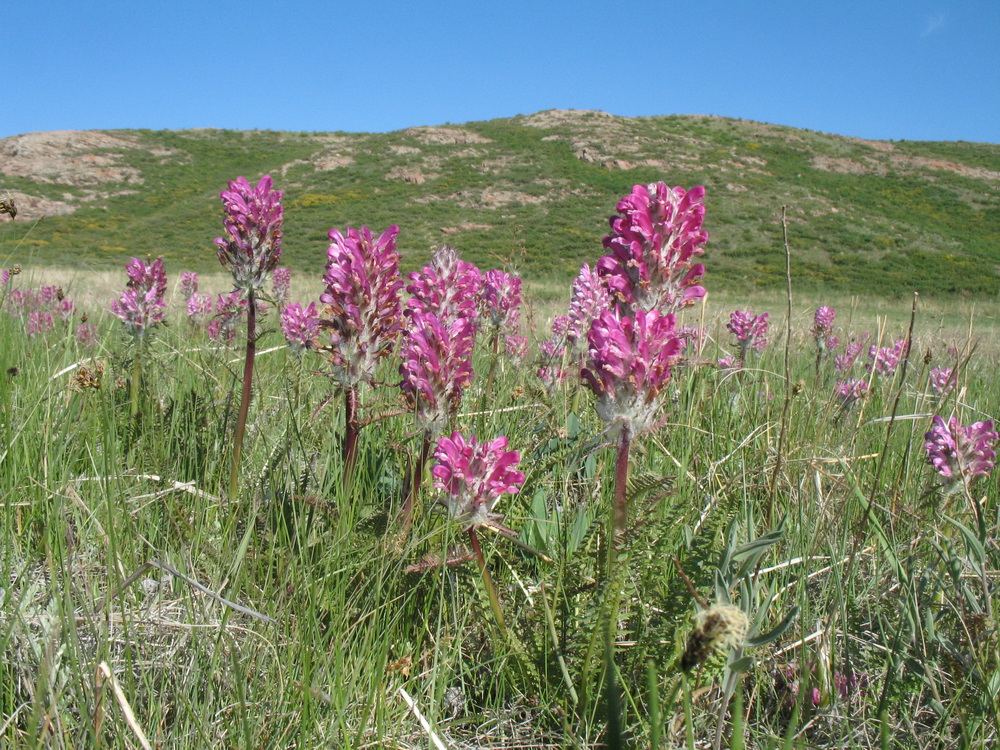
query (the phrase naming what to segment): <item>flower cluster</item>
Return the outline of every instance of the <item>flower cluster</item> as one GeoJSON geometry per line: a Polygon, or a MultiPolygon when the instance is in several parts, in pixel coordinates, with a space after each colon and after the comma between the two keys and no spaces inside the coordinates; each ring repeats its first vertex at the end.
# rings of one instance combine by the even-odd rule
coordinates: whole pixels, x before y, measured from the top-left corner
{"type": "Polygon", "coordinates": [[[282,307],[288,303],[291,289],[291,270],[286,267],[279,267],[274,269],[272,277],[272,297],[279,307],[282,307]]]}
{"type": "MultiPolygon", "coordinates": [[[[61,288],[53,285],[44,285],[37,289],[10,288],[3,299],[3,310],[22,321],[29,337],[41,336],[54,330],[58,321],[68,321],[72,318],[76,305],[66,296],[61,288]]],[[[8,280],[19,273],[19,269],[15,266],[16,273],[8,272],[8,280]]]]}
{"type": "Polygon", "coordinates": [[[199,282],[198,273],[191,271],[184,271],[181,273],[180,286],[181,294],[186,302],[190,300],[194,294],[198,292],[199,282]]]}
{"type": "Polygon", "coordinates": [[[745,363],[750,350],[761,351],[766,347],[767,341],[766,335],[769,328],[769,313],[764,313],[756,316],[751,310],[743,311],[738,310],[730,313],[730,321],[727,325],[727,329],[734,334],[739,351],[739,359],[745,363]]]}
{"type": "Polygon", "coordinates": [[[946,396],[953,390],[955,385],[954,372],[953,368],[938,367],[931,369],[929,376],[929,381],[932,388],[936,395],[940,397],[946,396]]]}
{"type": "Polygon", "coordinates": [[[164,298],[167,287],[167,281],[162,258],[158,258],[149,265],[137,258],[132,258],[126,266],[128,280],[125,290],[119,299],[112,302],[111,307],[112,311],[124,324],[127,332],[137,339],[142,339],[152,328],[163,320],[166,306],[164,298]]]}
{"type": "Polygon", "coordinates": [[[477,302],[483,280],[483,274],[474,264],[460,260],[456,250],[445,244],[433,253],[431,263],[420,272],[409,273],[410,284],[405,289],[412,296],[407,304],[409,309],[421,313],[432,313],[443,322],[449,322],[457,318],[474,318],[478,315],[477,302]]]}
{"type": "Polygon", "coordinates": [[[336,377],[344,386],[353,387],[362,382],[372,382],[378,359],[389,355],[399,334],[403,330],[400,291],[403,285],[399,270],[399,255],[396,249],[396,238],[400,227],[392,225],[376,239],[366,226],[359,231],[348,228],[346,235],[335,229],[329,231],[330,245],[324,280],[326,290],[319,299],[325,304],[322,325],[331,331],[331,342],[327,349],[336,377]]]}
{"type": "Polygon", "coordinates": [[[996,456],[995,445],[1000,437],[994,427],[994,422],[989,420],[966,426],[961,425],[955,416],[946,421],[939,415],[933,417],[931,430],[925,434],[925,449],[929,462],[940,476],[946,489],[955,489],[962,483],[969,483],[978,477],[988,475],[994,467],[996,456]]]}
{"type": "Polygon", "coordinates": [[[457,317],[449,322],[430,312],[412,312],[409,317],[408,333],[402,350],[402,361],[400,372],[403,378],[401,388],[408,405],[414,410],[418,427],[432,434],[439,433],[459,408],[463,392],[473,378],[472,358],[475,336],[475,325],[470,317],[457,317]]]}
{"type": "Polygon", "coordinates": [[[313,348],[319,336],[320,323],[316,305],[313,301],[304,309],[300,303],[288,304],[283,310],[280,317],[282,331],[290,349],[294,354],[299,356],[307,350],[313,348]]]}
{"type": "Polygon", "coordinates": [[[672,313],[701,299],[706,290],[699,284],[704,274],[704,265],[691,263],[694,258],[703,255],[707,234],[702,228],[705,207],[703,202],[705,191],[700,185],[688,190],[658,182],[647,186],[635,185],[630,194],[619,201],[616,208],[620,215],[610,218],[611,234],[603,239],[608,253],[599,260],[597,267],[600,274],[606,277],[611,294],[630,311],[640,308],[672,313]]]}
{"type": "Polygon", "coordinates": [[[841,405],[845,410],[850,408],[856,401],[865,397],[868,393],[869,385],[867,381],[857,378],[850,378],[845,380],[837,380],[835,386],[835,394],[841,405]]]}
{"type": "Polygon", "coordinates": [[[861,335],[859,339],[853,339],[846,344],[844,354],[838,355],[835,360],[835,369],[838,374],[847,374],[852,370],[859,355],[864,348],[864,342],[868,340],[870,334],[866,332],[861,335]]]}
{"type": "Polygon", "coordinates": [[[605,280],[596,270],[592,270],[585,262],[573,282],[565,334],[566,341],[576,353],[583,354],[586,350],[586,337],[594,320],[610,308],[611,296],[609,288],[605,280]]]}
{"type": "Polygon", "coordinates": [[[832,333],[837,311],[829,306],[820,306],[816,311],[814,317],[813,336],[819,340],[824,340],[832,333]]]}
{"type": "Polygon", "coordinates": [[[222,265],[231,272],[237,289],[258,290],[263,288],[268,274],[277,266],[281,255],[283,234],[282,230],[283,216],[280,191],[273,189],[273,181],[269,175],[265,175],[253,188],[244,177],[229,182],[229,189],[220,193],[226,216],[223,223],[227,236],[216,238],[217,254],[222,265]]]}
{"type": "Polygon", "coordinates": [[[491,442],[479,443],[473,434],[467,438],[455,431],[450,437],[440,437],[434,454],[437,464],[430,470],[435,479],[434,486],[447,494],[442,503],[447,507],[450,517],[468,528],[483,525],[500,526],[500,518],[491,511],[504,493],[516,494],[524,480],[524,474],[514,469],[520,460],[520,453],[506,450],[509,439],[502,435],[491,442]]]}
{"type": "Polygon", "coordinates": [[[633,317],[624,316],[616,311],[605,311],[593,324],[588,335],[589,349],[587,366],[581,373],[585,382],[598,397],[596,407],[599,415],[614,433],[626,427],[632,435],[638,435],[654,425],[661,405],[661,394],[670,378],[670,368],[677,360],[682,350],[681,340],[677,337],[674,315],[636,309],[633,317]]]}
{"type": "Polygon", "coordinates": [[[189,320],[196,325],[200,325],[205,324],[212,315],[214,311],[213,302],[213,298],[211,294],[194,291],[187,301],[186,312],[189,320]]]}
{"type": "Polygon", "coordinates": [[[238,289],[228,294],[218,294],[215,301],[215,315],[207,324],[207,331],[210,339],[217,342],[228,344],[234,342],[238,324],[247,313],[249,308],[248,301],[242,290],[238,289]]]}
{"type": "Polygon", "coordinates": [[[874,345],[870,345],[868,371],[876,371],[882,375],[893,375],[901,360],[905,358],[908,352],[908,347],[905,339],[895,340],[893,347],[878,347],[874,345]]]}

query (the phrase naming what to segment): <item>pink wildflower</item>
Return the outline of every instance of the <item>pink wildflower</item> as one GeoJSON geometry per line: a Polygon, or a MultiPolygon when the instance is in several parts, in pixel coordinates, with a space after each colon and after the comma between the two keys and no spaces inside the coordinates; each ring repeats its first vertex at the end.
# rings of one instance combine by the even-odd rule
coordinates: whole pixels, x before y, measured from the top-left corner
{"type": "Polygon", "coordinates": [[[237,289],[258,290],[263,288],[268,274],[277,266],[281,255],[283,234],[282,230],[283,214],[281,203],[281,192],[273,189],[273,180],[268,174],[261,178],[256,187],[252,187],[243,176],[229,183],[229,189],[220,193],[226,216],[223,223],[227,236],[216,238],[217,254],[222,265],[233,274],[234,285],[237,289]]]}
{"type": "Polygon", "coordinates": [[[585,353],[587,346],[586,337],[594,320],[610,307],[610,291],[604,277],[600,276],[596,268],[592,271],[585,262],[572,285],[572,293],[565,337],[568,344],[579,354],[585,353]]]}
{"type": "Polygon", "coordinates": [[[703,202],[705,191],[703,187],[697,186],[688,191],[680,187],[669,188],[665,183],[659,182],[647,186],[635,185],[629,195],[620,200],[616,208],[620,215],[610,219],[612,234],[604,238],[604,247],[609,251],[597,264],[598,272],[606,278],[612,295],[629,309],[640,308],[670,313],[692,304],[704,296],[705,290],[699,283],[704,274],[704,265],[691,263],[694,258],[703,255],[707,234],[702,228],[705,207],[703,202]]]}
{"type": "Polygon", "coordinates": [[[869,384],[866,380],[855,378],[845,380],[837,380],[835,386],[835,393],[843,408],[847,409],[857,400],[863,398],[868,394],[869,384]]]}
{"type": "Polygon", "coordinates": [[[286,306],[281,314],[281,328],[290,349],[295,355],[300,355],[315,345],[319,335],[319,319],[316,304],[311,302],[305,309],[300,303],[294,303],[286,306]]]}
{"type": "Polygon", "coordinates": [[[837,311],[831,307],[825,306],[821,306],[816,311],[814,317],[813,335],[818,341],[826,339],[832,331],[837,311]]]}
{"type": "Polygon", "coordinates": [[[929,381],[934,392],[941,397],[948,395],[954,389],[955,383],[953,378],[954,370],[951,368],[938,367],[931,370],[929,374],[929,381]]]}
{"type": "Polygon", "coordinates": [[[412,297],[407,304],[408,308],[417,312],[434,313],[444,324],[460,317],[474,319],[477,315],[477,300],[483,281],[483,274],[476,266],[459,258],[457,252],[448,245],[444,245],[434,252],[431,263],[420,272],[409,273],[410,284],[405,289],[412,297]]]}
{"type": "Polygon", "coordinates": [[[482,300],[485,317],[495,328],[510,333],[518,332],[520,325],[520,312],[522,280],[515,275],[506,273],[497,269],[486,272],[484,276],[482,290],[482,300]]]}
{"type": "Polygon", "coordinates": [[[902,359],[906,357],[908,350],[905,338],[895,341],[893,346],[880,348],[873,344],[869,350],[869,357],[870,363],[867,367],[871,371],[876,371],[883,375],[890,375],[894,373],[902,359]]]}
{"type": "Polygon", "coordinates": [[[503,435],[489,443],[479,443],[473,434],[467,439],[457,431],[449,437],[440,437],[434,455],[438,463],[430,470],[435,478],[434,486],[447,494],[441,503],[447,507],[450,517],[467,528],[484,525],[499,526],[501,517],[491,512],[503,493],[516,494],[524,480],[524,474],[512,468],[521,461],[518,451],[507,451],[508,438],[503,435]]]}
{"type": "Polygon", "coordinates": [[[96,343],[98,330],[94,324],[83,322],[78,325],[75,332],[75,338],[78,344],[82,346],[92,346],[96,343]]]}
{"type": "Polygon", "coordinates": [[[211,294],[196,291],[188,298],[186,308],[187,315],[190,321],[197,325],[203,324],[213,313],[213,299],[211,294]]]}
{"type": "Polygon", "coordinates": [[[678,358],[683,346],[676,334],[674,315],[637,310],[633,317],[621,316],[618,312],[605,311],[593,324],[587,337],[590,345],[588,366],[580,374],[598,398],[596,406],[599,415],[615,433],[625,426],[633,437],[654,426],[661,404],[661,394],[670,378],[670,368],[678,358]]]}
{"type": "Polygon", "coordinates": [[[286,304],[290,295],[291,275],[291,270],[286,267],[279,267],[274,269],[272,280],[272,295],[274,300],[280,307],[286,304]]]}
{"type": "Polygon", "coordinates": [[[326,305],[323,325],[331,330],[331,344],[327,349],[337,378],[344,386],[353,387],[362,381],[371,382],[378,359],[389,355],[399,334],[403,330],[400,291],[403,285],[398,268],[399,259],[395,241],[400,227],[392,225],[376,239],[366,226],[359,231],[348,228],[346,236],[334,229],[329,230],[330,243],[325,278],[326,290],[320,299],[326,305]]]}
{"type": "Polygon", "coordinates": [[[994,427],[994,422],[990,420],[962,426],[954,416],[946,422],[942,416],[934,416],[931,429],[925,435],[925,448],[929,462],[941,477],[945,488],[949,490],[957,488],[960,483],[969,483],[978,477],[988,475],[994,467],[996,457],[995,445],[1000,437],[994,427]]]}
{"type": "Polygon", "coordinates": [[[162,258],[158,258],[152,263],[148,265],[137,258],[132,258],[126,266],[126,272],[129,278],[124,292],[120,298],[112,302],[111,308],[113,313],[123,321],[127,332],[137,339],[141,339],[164,318],[166,305],[164,300],[167,284],[162,258]]]}
{"type": "Polygon", "coordinates": [[[43,335],[51,331],[55,328],[55,319],[51,311],[45,310],[36,310],[28,314],[26,329],[28,336],[32,338],[36,336],[43,335]]]}
{"type": "Polygon", "coordinates": [[[835,366],[836,372],[842,374],[847,374],[852,370],[858,356],[864,347],[864,342],[869,338],[869,334],[866,332],[861,335],[859,340],[852,339],[845,347],[845,353],[836,357],[835,366]]]}
{"type": "Polygon", "coordinates": [[[249,307],[248,301],[241,290],[238,289],[228,294],[218,294],[215,301],[215,317],[208,323],[207,330],[210,339],[224,343],[231,343],[235,340],[237,324],[247,314],[249,307]]]}
{"type": "Polygon", "coordinates": [[[184,271],[181,273],[180,288],[181,294],[185,301],[189,301],[193,295],[198,291],[199,279],[197,273],[192,271],[184,271]]]}
{"type": "Polygon", "coordinates": [[[740,360],[746,361],[750,349],[760,352],[766,347],[767,341],[766,335],[769,327],[768,319],[770,314],[754,315],[753,310],[743,311],[736,310],[730,314],[730,321],[727,325],[727,329],[734,334],[738,346],[740,350],[740,360]]]}
{"type": "Polygon", "coordinates": [[[459,408],[463,392],[473,378],[472,357],[476,327],[469,317],[456,317],[449,324],[432,313],[414,312],[410,317],[407,335],[403,346],[400,372],[403,377],[401,387],[408,405],[414,410],[418,427],[433,434],[439,433],[459,408]]]}

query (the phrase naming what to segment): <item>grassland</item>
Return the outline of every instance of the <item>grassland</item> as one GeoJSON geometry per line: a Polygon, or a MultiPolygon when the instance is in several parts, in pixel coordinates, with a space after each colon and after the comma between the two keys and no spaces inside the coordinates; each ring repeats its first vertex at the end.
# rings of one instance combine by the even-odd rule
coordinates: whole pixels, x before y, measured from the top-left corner
{"type": "MultiPolygon", "coordinates": [[[[499,360],[493,390],[476,379],[454,427],[486,438],[505,433],[521,455],[526,484],[499,507],[520,537],[552,559],[546,563],[491,535],[486,552],[510,628],[498,629],[474,564],[432,565],[463,552],[459,531],[433,508],[438,493],[426,481],[414,528],[402,535],[398,519],[404,474],[418,447],[409,415],[389,416],[363,430],[359,473],[345,489],[338,447],[344,421],[319,359],[299,361],[285,350],[271,318],[262,339],[240,497],[225,497],[242,354],[211,343],[175,310],[148,347],[139,426],[128,417],[131,352],[117,322],[91,308],[101,339],[86,350],[66,330],[28,339],[18,319],[0,312],[0,500],[5,548],[0,564],[0,738],[8,747],[140,747],[139,732],[161,747],[420,747],[437,740],[449,747],[593,747],[607,744],[605,632],[611,627],[615,644],[611,663],[622,689],[623,738],[629,746],[696,747],[717,737],[730,747],[990,747],[997,739],[996,542],[1000,494],[994,474],[967,496],[943,496],[922,452],[931,413],[956,414],[966,423],[999,413],[996,306],[933,302],[918,311],[910,367],[877,381],[870,397],[844,410],[833,394],[830,361],[816,378],[808,329],[816,299],[795,302],[786,381],[784,299],[771,293],[749,298],[719,295],[687,317],[707,325],[706,361],[733,350],[723,324],[732,302],[774,312],[771,345],[742,375],[700,366],[676,369],[664,427],[639,442],[632,456],[630,533],[616,576],[604,571],[614,458],[586,392],[571,382],[549,394],[534,376],[534,364],[499,360]],[[686,675],[678,668],[699,606],[680,570],[707,603],[717,599],[725,549],[753,563],[722,589],[765,631],[796,614],[776,642],[743,651],[751,662],[721,654],[686,675]],[[962,363],[958,390],[943,400],[927,385],[929,367],[962,363]],[[403,692],[428,724],[419,723],[403,692]]],[[[906,335],[909,303],[843,301],[839,335],[868,331],[885,342],[906,335]]],[[[399,397],[389,386],[364,392],[365,416],[392,413],[399,397]]],[[[538,324],[566,302],[555,286],[535,285],[538,324]]],[[[481,345],[474,361],[478,374],[490,370],[492,354],[481,345]]],[[[77,290],[115,282],[75,275],[77,290]]],[[[396,366],[389,362],[379,379],[393,383],[396,366]]],[[[38,273],[24,285],[61,280],[38,273]]]]}

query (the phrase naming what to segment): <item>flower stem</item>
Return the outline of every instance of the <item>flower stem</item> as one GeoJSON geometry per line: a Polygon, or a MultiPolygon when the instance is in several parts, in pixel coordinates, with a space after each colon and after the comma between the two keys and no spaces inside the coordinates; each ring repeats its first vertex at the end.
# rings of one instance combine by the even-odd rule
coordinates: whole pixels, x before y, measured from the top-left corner
{"type": "Polygon", "coordinates": [[[243,380],[242,396],[234,438],[233,460],[231,470],[229,496],[231,502],[235,501],[238,489],[241,457],[251,394],[252,377],[256,348],[256,309],[255,290],[251,288],[248,293],[247,341],[243,380]]]}
{"type": "Polygon", "coordinates": [[[623,426],[619,437],[615,476],[615,496],[612,522],[613,538],[613,548],[617,548],[627,528],[627,504],[628,500],[627,491],[628,463],[631,440],[630,430],[628,426],[623,426]]]}
{"type": "Polygon", "coordinates": [[[134,427],[138,419],[139,405],[139,395],[142,370],[142,362],[141,358],[142,354],[141,339],[137,339],[135,347],[132,375],[132,379],[130,387],[130,416],[134,427]]]}
{"type": "Polygon", "coordinates": [[[422,481],[424,471],[431,447],[431,433],[426,429],[423,433],[421,453],[411,475],[403,511],[403,533],[408,532],[412,522],[413,509],[422,481]]]}
{"type": "Polygon", "coordinates": [[[485,560],[479,541],[476,529],[473,525],[468,530],[471,546],[481,573],[483,582],[486,588],[495,620],[502,631],[506,632],[506,627],[505,620],[500,605],[499,599],[485,560]]]}
{"type": "Polygon", "coordinates": [[[343,470],[343,486],[345,490],[349,488],[353,481],[357,458],[357,449],[360,427],[358,420],[358,393],[356,387],[352,386],[345,389],[345,431],[342,448],[343,470]]]}

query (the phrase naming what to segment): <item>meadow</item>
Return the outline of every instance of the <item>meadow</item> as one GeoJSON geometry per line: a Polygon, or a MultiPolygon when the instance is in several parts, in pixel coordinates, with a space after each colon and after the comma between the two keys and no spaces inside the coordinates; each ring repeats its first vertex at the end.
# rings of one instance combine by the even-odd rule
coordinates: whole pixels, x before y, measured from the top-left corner
{"type": "MultiPolygon", "coordinates": [[[[506,293],[470,295],[475,332],[438,421],[420,422],[424,402],[400,389],[400,363],[418,369],[433,358],[412,355],[413,327],[392,332],[370,378],[346,380],[351,358],[315,341],[352,335],[336,326],[353,313],[323,272],[294,271],[288,294],[262,281],[253,334],[252,397],[240,432],[249,307],[236,308],[231,336],[220,332],[218,298],[232,291],[236,272],[202,273],[198,288],[217,302],[210,312],[189,315],[192,288],[181,289],[181,268],[168,264],[161,323],[129,316],[125,273],[26,266],[0,286],[0,515],[5,543],[0,560],[0,745],[22,748],[248,747],[461,748],[630,747],[888,748],[991,747],[997,742],[1000,668],[995,618],[1000,490],[986,445],[971,466],[929,461],[926,446],[937,415],[970,426],[1000,414],[1000,306],[994,299],[799,297],[792,276],[790,293],[715,289],[709,264],[704,294],[679,307],[665,347],[644,352],[650,366],[617,379],[593,325],[580,356],[555,320],[583,298],[564,284],[526,279],[520,290],[499,270],[506,293]],[[436,447],[452,433],[486,442],[506,436],[507,465],[480,488],[454,490],[458,469],[436,447]],[[281,315],[282,301],[316,302],[323,289],[344,310],[299,340],[281,315]],[[606,416],[616,386],[646,399],[622,426],[606,416]]],[[[404,307],[413,292],[395,290],[404,307]]]]}

